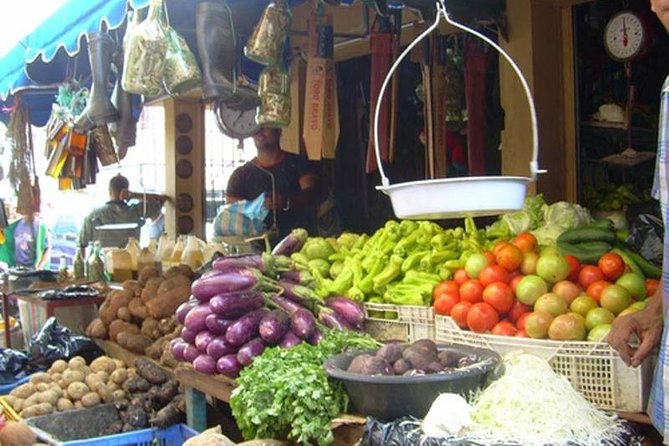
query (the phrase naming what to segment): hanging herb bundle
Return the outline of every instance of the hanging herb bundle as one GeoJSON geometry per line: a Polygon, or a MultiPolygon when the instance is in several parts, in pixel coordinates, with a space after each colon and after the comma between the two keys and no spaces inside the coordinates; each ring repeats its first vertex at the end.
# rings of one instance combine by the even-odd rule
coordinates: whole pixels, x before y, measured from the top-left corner
{"type": "Polygon", "coordinates": [[[80,86],[78,81],[72,79],[72,81],[65,83],[59,87],[56,99],[57,106],[53,106],[52,114],[55,114],[57,118],[64,122],[72,122],[76,116],[78,116],[84,111],[89,94],[89,92],[87,88],[80,86]]]}
{"type": "Polygon", "coordinates": [[[21,182],[25,179],[30,179],[31,156],[28,146],[28,117],[27,112],[18,100],[10,114],[10,119],[7,130],[7,145],[10,150],[11,155],[8,175],[10,183],[15,195],[19,197],[19,187],[21,182]]]}

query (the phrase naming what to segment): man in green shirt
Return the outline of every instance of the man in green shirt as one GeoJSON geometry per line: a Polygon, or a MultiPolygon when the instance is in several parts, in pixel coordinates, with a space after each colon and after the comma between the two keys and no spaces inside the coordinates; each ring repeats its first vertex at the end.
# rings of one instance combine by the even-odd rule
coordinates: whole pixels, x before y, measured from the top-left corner
{"type": "Polygon", "coordinates": [[[79,236],[79,245],[83,257],[86,246],[94,241],[99,240],[102,247],[124,247],[127,243],[129,237],[134,237],[139,240],[141,226],[146,218],[154,219],[160,215],[163,204],[169,198],[163,195],[137,193],[129,191],[129,182],[127,178],[119,174],[110,179],[109,190],[110,201],[95,209],[85,218],[79,236]],[[101,227],[108,225],[116,225],[125,224],[131,227],[120,229],[106,229],[101,227]],[[143,200],[138,203],[128,204],[127,199],[138,198],[143,200]]]}

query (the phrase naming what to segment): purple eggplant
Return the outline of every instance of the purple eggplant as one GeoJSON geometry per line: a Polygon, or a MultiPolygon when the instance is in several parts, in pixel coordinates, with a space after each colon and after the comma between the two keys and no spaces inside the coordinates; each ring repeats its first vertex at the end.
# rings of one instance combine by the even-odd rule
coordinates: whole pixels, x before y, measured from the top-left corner
{"type": "Polygon", "coordinates": [[[239,362],[236,354],[228,354],[218,359],[216,363],[216,370],[221,374],[229,378],[233,379],[238,377],[239,373],[243,367],[239,362]]]}
{"type": "Polygon", "coordinates": [[[245,291],[250,291],[256,289],[265,290],[277,290],[276,282],[264,276],[262,272],[254,268],[245,268],[243,269],[233,269],[222,272],[219,274],[201,278],[194,281],[191,287],[191,291],[194,297],[201,301],[206,301],[218,294],[231,293],[245,291]]]}
{"type": "Polygon", "coordinates": [[[304,309],[300,309],[291,314],[291,329],[296,335],[302,339],[308,339],[314,332],[316,328],[316,322],[313,314],[308,310],[304,309]]]}
{"type": "Polygon", "coordinates": [[[193,361],[193,365],[195,370],[201,373],[208,374],[212,374],[216,373],[217,369],[217,364],[215,359],[210,356],[206,354],[201,354],[193,361]]]}
{"type": "Polygon", "coordinates": [[[216,335],[224,335],[228,327],[235,321],[232,319],[226,319],[221,317],[216,314],[212,313],[205,318],[205,324],[208,330],[212,333],[216,335]]]}
{"type": "Polygon", "coordinates": [[[323,338],[324,336],[321,331],[317,328],[314,332],[307,340],[308,343],[312,345],[318,345],[323,338]]]}
{"type": "Polygon", "coordinates": [[[177,320],[180,324],[184,324],[186,315],[190,310],[198,305],[199,301],[193,298],[182,304],[176,309],[175,315],[177,320]]]}
{"type": "Polygon", "coordinates": [[[190,344],[187,344],[183,351],[183,360],[192,363],[198,356],[202,354],[194,345],[190,344]]]}
{"type": "Polygon", "coordinates": [[[189,311],[186,316],[184,322],[185,327],[192,331],[197,333],[206,329],[205,319],[212,312],[208,304],[200,304],[189,311]]]}
{"type": "Polygon", "coordinates": [[[364,310],[360,304],[345,296],[335,296],[328,298],[325,302],[326,306],[332,309],[348,323],[353,326],[362,328],[365,319],[364,310]]]}
{"type": "Polygon", "coordinates": [[[350,324],[340,315],[333,310],[326,308],[322,308],[319,312],[318,316],[318,320],[328,327],[336,330],[343,331],[352,330],[355,328],[350,324]]]}
{"type": "Polygon", "coordinates": [[[222,271],[220,271],[216,269],[209,269],[203,273],[199,278],[206,278],[221,274],[222,271]]]}
{"type": "Polygon", "coordinates": [[[237,358],[238,362],[244,366],[248,365],[252,362],[253,358],[260,355],[265,349],[266,345],[262,338],[257,337],[248,342],[241,347],[237,353],[237,358]]]}
{"type": "Polygon", "coordinates": [[[196,334],[197,336],[198,332],[191,330],[186,327],[184,327],[181,331],[181,338],[186,342],[192,344],[195,342],[196,334]]]}
{"type": "Polygon", "coordinates": [[[222,356],[237,352],[238,347],[230,344],[226,341],[224,336],[217,336],[209,342],[206,351],[207,354],[215,359],[219,359],[222,356]]]}
{"type": "Polygon", "coordinates": [[[196,336],[195,341],[195,345],[202,353],[206,352],[207,346],[216,336],[208,330],[200,331],[196,336]]]}
{"type": "Polygon", "coordinates": [[[279,309],[275,309],[262,318],[259,325],[259,333],[261,338],[269,345],[275,345],[279,343],[288,330],[290,330],[290,318],[284,310],[279,309]]]}
{"type": "Polygon", "coordinates": [[[249,313],[236,320],[226,331],[225,338],[227,342],[233,345],[240,346],[258,336],[259,332],[259,324],[262,319],[268,312],[268,310],[264,308],[260,308],[249,313]]]}
{"type": "Polygon", "coordinates": [[[300,250],[304,244],[308,237],[308,232],[302,228],[295,228],[275,246],[272,251],[272,255],[279,255],[290,256],[291,254],[300,250]]]}
{"type": "Polygon", "coordinates": [[[279,285],[283,290],[282,295],[289,299],[299,303],[304,306],[308,306],[312,302],[317,302],[321,303],[323,302],[322,298],[315,293],[315,291],[308,287],[286,281],[280,280],[279,285]]]}
{"type": "Polygon", "coordinates": [[[249,268],[256,268],[263,272],[270,270],[272,266],[271,264],[272,260],[271,256],[264,257],[262,254],[247,254],[245,255],[220,257],[213,262],[212,267],[214,270],[225,272],[231,270],[249,268]]]}
{"type": "Polygon", "coordinates": [[[265,302],[261,292],[249,292],[222,294],[212,297],[209,302],[209,306],[212,312],[223,318],[230,319],[234,319],[263,306],[265,302]]]}
{"type": "Polygon", "coordinates": [[[304,341],[300,338],[294,333],[292,331],[288,331],[284,336],[279,345],[280,348],[290,348],[295,346],[298,345],[304,341]]]}
{"type": "Polygon", "coordinates": [[[291,270],[283,272],[279,275],[280,282],[289,282],[305,286],[311,286],[315,284],[316,280],[314,276],[308,271],[304,270],[291,270]]]}
{"type": "Polygon", "coordinates": [[[279,295],[271,295],[269,298],[272,303],[285,311],[290,314],[292,314],[296,311],[300,309],[304,309],[304,307],[297,303],[291,300],[279,295]]]}
{"type": "Polygon", "coordinates": [[[183,353],[185,349],[188,344],[180,338],[174,338],[170,343],[170,347],[171,353],[174,359],[178,361],[183,361],[184,359],[183,353]]]}

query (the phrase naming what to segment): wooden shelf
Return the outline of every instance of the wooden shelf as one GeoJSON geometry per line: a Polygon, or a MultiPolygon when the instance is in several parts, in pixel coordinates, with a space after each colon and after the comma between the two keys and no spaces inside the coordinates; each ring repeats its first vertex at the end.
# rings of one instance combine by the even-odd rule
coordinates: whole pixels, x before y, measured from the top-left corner
{"type": "Polygon", "coordinates": [[[133,367],[135,359],[142,358],[152,362],[165,371],[171,379],[175,379],[175,371],[144,355],[137,354],[126,349],[113,341],[97,339],[95,341],[106,354],[109,357],[122,360],[128,367],[133,367]]]}
{"type": "MultiPolygon", "coordinates": [[[[623,123],[606,122],[589,120],[587,121],[581,121],[581,126],[585,127],[616,130],[627,131],[628,127],[623,123]]],[[[653,132],[656,130],[652,128],[640,127],[632,127],[632,132],[653,132]]]]}

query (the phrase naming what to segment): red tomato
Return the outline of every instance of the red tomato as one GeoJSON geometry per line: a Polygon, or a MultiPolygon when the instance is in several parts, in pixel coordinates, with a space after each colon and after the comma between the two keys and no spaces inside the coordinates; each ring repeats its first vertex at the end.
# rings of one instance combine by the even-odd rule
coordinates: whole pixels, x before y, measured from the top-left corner
{"type": "Polygon", "coordinates": [[[518,247],[523,253],[528,252],[536,251],[537,247],[537,240],[535,236],[528,232],[523,232],[513,239],[512,244],[518,247]]]}
{"type": "Polygon", "coordinates": [[[449,293],[459,295],[459,285],[455,281],[451,280],[445,280],[435,286],[433,290],[433,299],[436,300],[441,294],[445,293],[449,293]]]}
{"type": "Polygon", "coordinates": [[[491,283],[498,282],[508,283],[510,280],[509,273],[506,269],[499,265],[489,265],[484,268],[481,271],[478,278],[483,285],[486,286],[490,285],[491,283]]]}
{"type": "Polygon", "coordinates": [[[654,296],[656,292],[659,285],[659,280],[650,278],[649,278],[645,280],[646,290],[646,294],[649,298],[650,297],[654,296]]]}
{"type": "Polygon", "coordinates": [[[491,252],[487,251],[482,254],[486,257],[487,260],[489,265],[494,265],[496,262],[495,255],[491,252]]]}
{"type": "Polygon", "coordinates": [[[502,282],[495,282],[485,287],[483,294],[483,301],[491,305],[498,313],[503,314],[511,310],[514,300],[514,294],[510,286],[502,282]]]}
{"type": "Polygon", "coordinates": [[[580,261],[575,256],[571,255],[564,255],[564,257],[570,265],[570,271],[567,279],[574,283],[578,283],[578,277],[581,267],[580,261]]]}
{"type": "Polygon", "coordinates": [[[515,293],[516,288],[518,284],[525,276],[521,274],[519,274],[512,277],[509,283],[509,284],[512,289],[514,292],[515,293]]]}
{"type": "Polygon", "coordinates": [[[436,314],[445,315],[447,316],[451,314],[452,308],[461,301],[458,295],[452,293],[448,293],[444,292],[435,299],[433,306],[436,314]]]}
{"type": "Polygon", "coordinates": [[[471,303],[475,303],[483,301],[483,295],[484,287],[478,279],[471,279],[466,281],[461,285],[460,290],[460,297],[462,301],[466,301],[471,303]]]}
{"type": "Polygon", "coordinates": [[[530,314],[532,314],[531,310],[530,312],[524,313],[520,315],[516,322],[516,327],[517,327],[519,331],[525,331],[525,321],[530,314]]]}
{"type": "Polygon", "coordinates": [[[533,308],[530,306],[522,303],[516,300],[514,302],[512,307],[508,314],[508,318],[511,322],[516,323],[524,314],[532,312],[533,308]]]}
{"type": "Polygon", "coordinates": [[[464,329],[468,328],[467,325],[467,315],[470,309],[474,305],[471,303],[466,301],[462,301],[454,305],[452,309],[451,308],[450,316],[459,327],[464,329]]]}
{"type": "Polygon", "coordinates": [[[504,248],[511,245],[512,244],[506,241],[499,241],[492,246],[491,252],[496,256],[498,255],[499,251],[500,251],[504,248]]]}
{"type": "Polygon", "coordinates": [[[578,278],[578,282],[583,289],[587,289],[589,285],[595,282],[600,280],[604,280],[604,276],[601,270],[597,266],[591,265],[583,265],[579,272],[578,278]]]}
{"type": "Polygon", "coordinates": [[[470,279],[463,267],[459,269],[455,271],[453,279],[458,285],[462,285],[465,281],[470,279]]]}
{"type": "Polygon", "coordinates": [[[625,271],[626,266],[621,256],[614,252],[610,252],[600,257],[597,264],[607,280],[613,281],[622,275],[625,271]]]}
{"type": "Polygon", "coordinates": [[[501,266],[508,271],[511,272],[519,268],[523,260],[523,253],[520,248],[512,244],[508,244],[497,251],[496,256],[496,263],[501,266]]]}
{"type": "Polygon", "coordinates": [[[496,335],[509,336],[514,336],[518,331],[514,324],[507,320],[503,320],[499,322],[492,328],[491,333],[496,335]]]}
{"type": "Polygon", "coordinates": [[[488,331],[494,327],[499,320],[499,315],[492,306],[484,302],[480,302],[475,304],[468,310],[466,321],[467,321],[467,325],[471,331],[482,333],[488,331]]]}
{"type": "Polygon", "coordinates": [[[514,336],[516,337],[520,337],[527,338],[528,336],[525,330],[518,330],[515,334],[514,336]]]}
{"type": "Polygon", "coordinates": [[[586,290],[586,294],[594,299],[598,302],[600,301],[600,297],[603,290],[612,283],[605,280],[599,280],[592,283],[588,286],[586,290]]]}

